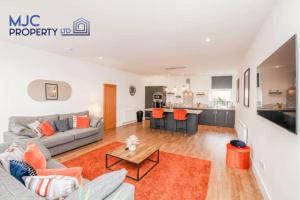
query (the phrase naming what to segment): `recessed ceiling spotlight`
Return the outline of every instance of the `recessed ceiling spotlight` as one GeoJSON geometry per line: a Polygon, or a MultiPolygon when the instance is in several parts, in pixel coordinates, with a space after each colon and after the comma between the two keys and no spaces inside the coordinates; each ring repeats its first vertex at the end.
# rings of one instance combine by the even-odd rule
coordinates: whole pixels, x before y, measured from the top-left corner
{"type": "Polygon", "coordinates": [[[209,43],[210,41],[211,43],[211,38],[208,37],[204,40],[209,43]]]}
{"type": "Polygon", "coordinates": [[[74,49],[70,47],[68,47],[63,49],[66,51],[73,51],[74,49]]]}
{"type": "Polygon", "coordinates": [[[100,56],[99,55],[98,59],[101,60],[104,58],[100,56]]]}
{"type": "Polygon", "coordinates": [[[184,69],[188,68],[184,66],[180,66],[178,67],[167,67],[163,69],[168,70],[176,70],[180,69],[184,69]]]}

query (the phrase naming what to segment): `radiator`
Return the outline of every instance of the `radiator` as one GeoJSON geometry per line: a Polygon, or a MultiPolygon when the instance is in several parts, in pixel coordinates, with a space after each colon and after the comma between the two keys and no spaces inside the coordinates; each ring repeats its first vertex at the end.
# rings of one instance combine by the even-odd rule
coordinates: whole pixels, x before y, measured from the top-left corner
{"type": "Polygon", "coordinates": [[[138,110],[134,109],[127,109],[129,110],[125,110],[123,113],[123,125],[124,125],[136,122],[136,111],[138,110]]]}
{"type": "Polygon", "coordinates": [[[246,143],[247,143],[248,135],[248,128],[246,124],[246,122],[245,124],[242,120],[238,120],[238,124],[237,122],[236,128],[239,140],[241,140],[245,142],[246,143]]]}

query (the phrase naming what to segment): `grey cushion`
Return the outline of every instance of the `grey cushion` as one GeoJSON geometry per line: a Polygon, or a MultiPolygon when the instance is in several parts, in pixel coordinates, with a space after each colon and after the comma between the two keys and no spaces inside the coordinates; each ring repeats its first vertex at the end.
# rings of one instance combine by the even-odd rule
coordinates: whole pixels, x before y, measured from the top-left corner
{"type": "Polygon", "coordinates": [[[68,119],[69,121],[70,128],[71,127],[73,127],[73,116],[76,115],[89,115],[89,111],[84,111],[76,113],[71,113],[59,115],[59,119],[68,119]]]}
{"type": "Polygon", "coordinates": [[[66,132],[58,132],[51,136],[45,136],[41,138],[41,140],[46,147],[49,148],[59,145],[64,144],[69,142],[74,141],[74,135],[69,134],[66,132]]]}
{"type": "Polygon", "coordinates": [[[11,124],[11,129],[14,134],[22,136],[27,136],[33,138],[33,137],[37,137],[37,134],[32,131],[31,129],[24,125],[17,123],[13,123],[15,124],[11,124]]]}
{"type": "MultiPolygon", "coordinates": [[[[89,190],[89,199],[92,200],[101,200],[108,196],[113,192],[124,182],[127,172],[125,169],[121,169],[123,170],[116,171],[109,173],[103,175],[97,178],[83,186],[82,190],[83,191],[81,192],[86,194],[89,190]]],[[[72,200],[78,198],[80,191],[78,190],[69,195],[66,199],[67,200],[72,200]]]]}
{"type": "Polygon", "coordinates": [[[62,120],[58,120],[54,122],[56,129],[58,132],[63,132],[69,130],[71,128],[69,124],[69,120],[67,119],[60,119],[62,120]]]}
{"type": "Polygon", "coordinates": [[[46,116],[42,116],[36,117],[39,119],[37,120],[41,122],[46,121],[50,121],[50,122],[59,120],[59,115],[47,115],[46,116]]]}
{"type": "Polygon", "coordinates": [[[0,143],[0,153],[3,153],[11,144],[12,143],[6,142],[4,143],[0,143]]]}
{"type": "Polygon", "coordinates": [[[38,118],[37,117],[33,117],[19,116],[12,116],[14,117],[10,117],[9,120],[9,131],[11,131],[15,128],[12,127],[16,125],[16,124],[20,124],[26,126],[29,124],[34,122],[38,120],[38,118]]]}
{"type": "Polygon", "coordinates": [[[79,139],[91,136],[92,135],[96,134],[100,131],[99,130],[98,128],[85,128],[81,129],[72,129],[65,132],[71,135],[74,135],[76,141],[77,138],[78,139],[79,139]]]}
{"type": "Polygon", "coordinates": [[[96,128],[101,119],[100,117],[90,116],[90,127],[96,128]]]}

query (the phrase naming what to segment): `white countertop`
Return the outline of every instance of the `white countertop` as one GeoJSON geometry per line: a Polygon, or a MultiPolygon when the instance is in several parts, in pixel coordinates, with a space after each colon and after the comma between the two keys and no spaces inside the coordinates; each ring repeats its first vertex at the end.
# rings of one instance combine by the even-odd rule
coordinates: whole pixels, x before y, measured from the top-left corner
{"type": "MultiPolygon", "coordinates": [[[[200,110],[196,110],[184,109],[188,111],[186,112],[189,114],[200,114],[204,111],[200,110]]],[[[164,109],[165,112],[173,112],[173,109],[164,109]]],[[[144,110],[146,111],[152,111],[152,108],[148,108],[146,109],[144,110]]]]}

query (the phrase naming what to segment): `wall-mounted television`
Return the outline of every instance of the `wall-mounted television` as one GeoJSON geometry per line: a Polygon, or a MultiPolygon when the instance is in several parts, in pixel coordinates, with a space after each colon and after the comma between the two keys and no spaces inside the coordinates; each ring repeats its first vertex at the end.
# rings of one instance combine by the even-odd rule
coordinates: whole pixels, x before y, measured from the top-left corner
{"type": "Polygon", "coordinates": [[[296,72],[297,64],[296,35],[294,35],[262,63],[257,67],[257,114],[296,134],[296,115],[297,105],[296,101],[297,95],[296,96],[297,78],[296,72]]]}

